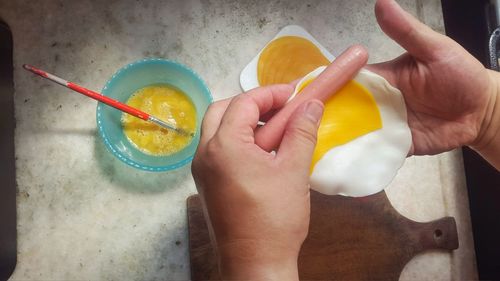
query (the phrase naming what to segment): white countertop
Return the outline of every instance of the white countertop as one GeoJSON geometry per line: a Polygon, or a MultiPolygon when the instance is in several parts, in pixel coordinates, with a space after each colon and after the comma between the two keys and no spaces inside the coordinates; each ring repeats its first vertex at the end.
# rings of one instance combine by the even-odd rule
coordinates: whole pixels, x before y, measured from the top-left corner
{"type": "MultiPolygon", "coordinates": [[[[216,100],[239,93],[239,72],[268,40],[284,26],[294,23],[303,26],[336,56],[350,44],[361,43],[369,48],[372,62],[390,59],[400,54],[403,50],[385,36],[378,27],[373,12],[373,0],[307,1],[208,1],[196,0],[174,1],[31,1],[1,0],[0,17],[10,25],[14,39],[16,134],[16,145],[18,196],[18,264],[11,280],[88,280],[189,280],[189,265],[185,200],[195,189],[189,166],[167,173],[151,173],[135,170],[122,163],[107,152],[96,133],[95,114],[96,102],[73,93],[62,87],[36,77],[22,70],[22,63],[31,64],[98,91],[117,69],[130,62],[151,56],[176,60],[194,69],[208,84],[216,100]]],[[[433,157],[410,157],[387,192],[392,203],[403,215],[418,221],[429,221],[445,216],[455,216],[458,225],[460,248],[452,253],[442,252],[425,253],[412,260],[404,270],[401,280],[471,280],[477,278],[468,204],[461,153],[455,151],[433,157]]],[[[439,0],[404,0],[399,3],[439,32],[444,31],[439,0]]]]}

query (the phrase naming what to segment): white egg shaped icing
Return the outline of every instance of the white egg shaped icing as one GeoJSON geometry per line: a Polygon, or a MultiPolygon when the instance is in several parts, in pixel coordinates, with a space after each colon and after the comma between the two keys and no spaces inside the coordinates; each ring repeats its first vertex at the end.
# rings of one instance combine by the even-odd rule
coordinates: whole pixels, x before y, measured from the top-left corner
{"type": "MultiPolygon", "coordinates": [[[[313,168],[310,178],[310,184],[312,189],[327,195],[341,195],[355,197],[367,196],[382,191],[393,179],[404,162],[411,146],[412,140],[411,132],[408,126],[405,102],[400,91],[391,85],[383,77],[364,69],[358,73],[354,80],[364,86],[373,96],[380,113],[382,124],[382,128],[360,136],[346,143],[332,148],[325,153],[313,168]]],[[[291,98],[293,98],[304,83],[319,75],[326,67],[319,67],[299,81],[291,98]]]]}

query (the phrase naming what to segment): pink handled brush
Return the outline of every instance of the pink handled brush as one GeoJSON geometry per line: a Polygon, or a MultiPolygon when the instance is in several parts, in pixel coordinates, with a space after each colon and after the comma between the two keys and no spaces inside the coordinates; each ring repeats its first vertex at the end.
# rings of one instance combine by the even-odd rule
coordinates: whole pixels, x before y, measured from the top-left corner
{"type": "Polygon", "coordinates": [[[61,78],[49,73],[34,67],[30,65],[24,64],[23,68],[29,71],[42,77],[66,87],[72,90],[94,99],[117,109],[121,111],[141,119],[147,121],[154,123],[164,128],[169,129],[181,134],[193,136],[193,133],[188,132],[147,113],[140,110],[132,107],[113,99],[88,89],[81,86],[72,82],[67,81],[61,78]]]}

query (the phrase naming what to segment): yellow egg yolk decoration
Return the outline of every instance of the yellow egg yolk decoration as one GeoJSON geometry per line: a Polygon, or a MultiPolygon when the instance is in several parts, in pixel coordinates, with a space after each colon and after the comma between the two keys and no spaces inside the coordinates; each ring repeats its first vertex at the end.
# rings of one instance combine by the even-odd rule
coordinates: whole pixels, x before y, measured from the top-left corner
{"type": "MultiPolygon", "coordinates": [[[[325,107],[318,133],[318,141],[313,156],[311,168],[330,150],[335,147],[349,142],[356,138],[382,128],[382,119],[374,97],[367,89],[353,79],[325,102],[325,107]]],[[[260,55],[257,67],[257,78],[261,86],[282,83],[289,83],[295,80],[302,78],[320,66],[329,65],[330,61],[326,58],[317,46],[307,39],[299,36],[284,36],[276,39],[267,45],[260,55]]],[[[299,94],[313,79],[301,83],[298,90],[299,94]]]]}
{"type": "Polygon", "coordinates": [[[258,62],[257,69],[257,75],[260,86],[284,83],[289,83],[304,76],[320,66],[328,65],[330,62],[312,42],[304,38],[296,36],[285,36],[274,40],[261,52],[258,62]]]}
{"type": "MultiPolygon", "coordinates": [[[[336,93],[327,100],[324,105],[324,112],[318,132],[318,141],[313,156],[311,170],[318,161],[330,150],[335,147],[349,142],[356,138],[371,132],[382,128],[382,121],[380,113],[372,94],[364,87],[356,81],[352,80],[336,93]]],[[[312,82],[314,80],[309,80],[300,85],[299,92],[312,82]]]]}

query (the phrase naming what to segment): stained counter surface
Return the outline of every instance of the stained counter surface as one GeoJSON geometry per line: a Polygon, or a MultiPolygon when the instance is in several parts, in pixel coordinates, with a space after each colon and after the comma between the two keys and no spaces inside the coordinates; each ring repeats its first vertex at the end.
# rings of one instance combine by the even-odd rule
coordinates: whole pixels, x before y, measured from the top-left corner
{"type": "MultiPolygon", "coordinates": [[[[18,230],[18,264],[11,280],[72,279],[107,280],[189,280],[189,264],[185,199],[196,191],[188,166],[170,173],[149,173],[135,170],[122,163],[107,152],[96,132],[94,101],[70,92],[64,88],[33,76],[22,69],[23,62],[34,65],[95,90],[100,90],[117,69],[130,62],[146,57],[162,57],[182,62],[200,74],[211,90],[215,100],[229,97],[240,92],[239,73],[257,52],[284,26],[294,23],[303,26],[336,56],[350,44],[361,43],[369,49],[372,62],[388,60],[402,53],[402,49],[384,35],[376,23],[373,11],[374,0],[313,1],[203,1],[199,0],[150,2],[142,1],[47,1],[39,2],[4,0],[0,2],[0,17],[11,26],[14,39],[14,65],[16,125],[15,142],[16,147],[18,230]]],[[[438,252],[425,253],[412,260],[402,273],[401,280],[472,280],[477,278],[466,186],[460,151],[453,151],[438,156],[409,158],[387,191],[391,203],[401,214],[418,221],[429,221],[445,216],[454,216],[457,220],[460,248],[452,253],[438,252]]],[[[440,1],[404,0],[400,4],[437,31],[444,32],[440,1]]]]}

